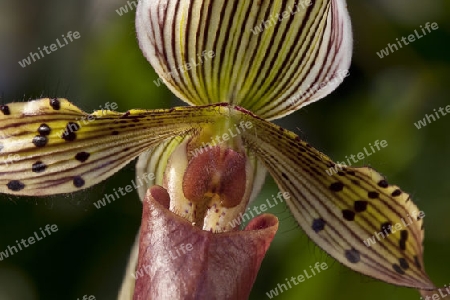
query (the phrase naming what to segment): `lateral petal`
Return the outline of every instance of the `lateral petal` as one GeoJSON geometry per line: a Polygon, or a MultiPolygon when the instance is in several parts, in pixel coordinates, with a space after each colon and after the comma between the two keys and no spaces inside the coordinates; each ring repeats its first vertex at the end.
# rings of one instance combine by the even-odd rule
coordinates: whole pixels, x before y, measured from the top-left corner
{"type": "Polygon", "coordinates": [[[397,186],[389,184],[382,175],[368,167],[339,167],[329,158],[303,141],[295,134],[271,123],[253,116],[248,112],[243,112],[242,118],[253,123],[255,130],[243,133],[244,144],[256,153],[277,183],[281,190],[289,193],[290,197],[286,201],[294,217],[305,232],[316,244],[341,263],[355,271],[392,284],[427,290],[435,288],[424,270],[423,255],[423,214],[412,201],[409,194],[405,193],[397,186]],[[327,172],[329,168],[337,168],[335,173],[330,176],[327,172]]]}
{"type": "Polygon", "coordinates": [[[150,110],[131,110],[125,113],[109,111],[96,111],[91,114],[85,113],[65,99],[53,99],[46,98],[28,102],[4,105],[0,114],[0,161],[5,163],[0,163],[0,193],[39,196],[74,192],[94,185],[111,176],[139,155],[169,138],[176,136],[183,136],[198,130],[205,124],[212,123],[216,120],[217,108],[205,107],[182,107],[170,109],[150,110]]]}

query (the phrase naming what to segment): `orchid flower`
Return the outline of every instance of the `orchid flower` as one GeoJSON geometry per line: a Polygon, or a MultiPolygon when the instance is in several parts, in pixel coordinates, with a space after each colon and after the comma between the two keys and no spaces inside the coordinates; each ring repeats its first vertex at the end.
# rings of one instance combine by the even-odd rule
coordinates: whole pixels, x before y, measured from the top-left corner
{"type": "MultiPolygon", "coordinates": [[[[85,113],[67,100],[46,98],[24,103],[13,103],[1,106],[0,129],[3,134],[0,143],[0,159],[12,154],[20,155],[8,168],[0,165],[0,192],[16,195],[42,196],[74,192],[101,183],[138,156],[136,179],[140,184],[139,195],[145,206],[141,232],[132,252],[127,273],[135,271],[146,262],[155,263],[151,247],[158,240],[183,239],[174,232],[191,232],[194,241],[207,240],[219,251],[227,248],[221,237],[251,242],[258,239],[257,229],[267,230],[259,242],[252,244],[255,250],[261,249],[251,272],[256,273],[276,229],[276,221],[268,215],[251,222],[246,230],[238,232],[229,223],[239,217],[258,194],[267,173],[274,178],[293,216],[308,237],[335,259],[352,270],[388,283],[423,290],[431,290],[435,288],[425,272],[423,260],[423,219],[409,194],[385,180],[383,176],[369,167],[338,166],[329,158],[293,133],[270,122],[289,114],[331,93],[348,74],[352,52],[352,30],[345,0],[292,1],[244,0],[211,1],[197,0],[140,0],[136,17],[137,35],[142,52],[170,90],[190,106],[153,110],[133,109],[123,113],[106,110],[85,113]],[[369,246],[363,242],[377,232],[382,232],[385,238],[369,246]],[[397,230],[395,225],[410,217],[411,225],[397,230]],[[325,170],[338,167],[340,171],[330,176],[325,170]]],[[[146,290],[145,282],[138,283],[126,274],[120,299],[131,299],[134,289],[146,290]]],[[[153,275],[157,274],[162,266],[156,266],[153,275]]],[[[160,280],[167,288],[171,281],[160,280]]],[[[224,250],[219,259],[227,259],[224,250]]]]}

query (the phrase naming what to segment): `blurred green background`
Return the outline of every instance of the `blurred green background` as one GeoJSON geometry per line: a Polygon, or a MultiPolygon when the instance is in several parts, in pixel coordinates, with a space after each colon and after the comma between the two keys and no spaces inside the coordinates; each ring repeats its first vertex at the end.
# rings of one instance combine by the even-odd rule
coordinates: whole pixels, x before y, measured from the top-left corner
{"type": "MultiPolygon", "coordinates": [[[[348,0],[348,6],[352,18],[355,42],[353,62],[349,76],[333,94],[277,122],[295,132],[335,160],[343,161],[346,155],[355,154],[376,140],[387,140],[389,146],[369,157],[359,165],[370,165],[412,195],[414,201],[425,214],[425,265],[428,273],[438,287],[450,283],[450,124],[450,116],[444,117],[419,130],[413,124],[435,109],[449,105],[450,83],[450,2],[445,0],[426,1],[412,0],[348,0]],[[438,22],[439,29],[382,59],[375,54],[397,38],[408,35],[427,22],[438,22]]],[[[66,97],[88,113],[108,102],[117,102],[120,111],[136,108],[158,108],[182,105],[164,86],[158,88],[153,83],[157,76],[140,52],[135,36],[134,11],[119,17],[115,10],[128,3],[123,1],[0,0],[0,90],[2,103],[46,97],[66,97]],[[39,47],[53,43],[55,39],[70,31],[80,31],[80,39],[24,68],[17,63],[39,47]]],[[[130,250],[140,223],[141,206],[136,193],[130,194],[99,210],[92,203],[102,198],[104,193],[129,183],[134,177],[134,162],[112,178],[86,191],[58,197],[30,198],[0,195],[0,252],[17,239],[27,238],[40,227],[57,223],[58,232],[0,262],[0,300],[75,299],[93,294],[98,299],[115,299],[120,286],[130,250]]],[[[316,262],[327,262],[329,269],[280,295],[275,299],[386,299],[420,299],[416,291],[385,284],[352,272],[330,258],[306,237],[284,206],[277,206],[271,211],[280,218],[280,229],[264,261],[250,299],[268,299],[265,293],[292,276],[297,276],[316,262]]],[[[270,177],[257,201],[263,201],[278,191],[270,177]]]]}

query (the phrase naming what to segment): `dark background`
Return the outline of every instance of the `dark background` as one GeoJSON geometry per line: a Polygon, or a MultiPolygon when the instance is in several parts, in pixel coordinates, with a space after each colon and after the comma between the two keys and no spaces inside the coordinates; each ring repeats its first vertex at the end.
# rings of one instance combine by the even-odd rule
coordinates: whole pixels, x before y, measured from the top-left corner
{"type": "MultiPolygon", "coordinates": [[[[413,124],[435,109],[449,105],[450,77],[449,39],[450,35],[450,2],[445,0],[424,1],[416,0],[348,0],[354,30],[354,57],[349,76],[334,94],[277,122],[294,131],[317,148],[336,160],[343,160],[346,155],[355,154],[376,140],[387,140],[389,146],[369,157],[359,165],[370,165],[388,177],[389,182],[396,184],[412,195],[414,201],[425,214],[425,265],[428,273],[437,286],[450,285],[450,158],[450,116],[444,117],[419,130],[413,124]],[[438,22],[439,29],[381,60],[375,53],[397,39],[411,34],[427,22],[438,22]]],[[[0,0],[0,90],[2,103],[6,103],[50,96],[66,97],[88,113],[109,101],[118,103],[120,112],[135,108],[158,108],[182,105],[164,86],[157,88],[153,83],[157,76],[140,52],[135,36],[134,11],[120,17],[115,10],[128,3],[124,1],[64,1],[0,0]],[[39,47],[50,44],[67,31],[79,31],[82,38],[24,68],[17,63],[39,47]]],[[[94,295],[99,299],[115,299],[120,286],[131,246],[140,223],[141,206],[136,193],[132,193],[99,210],[92,203],[114,188],[128,184],[134,177],[134,162],[110,179],[88,190],[64,196],[41,198],[13,197],[0,194],[0,252],[17,239],[27,238],[45,224],[58,224],[58,232],[0,262],[0,300],[65,299],[81,299],[83,295],[94,295]]],[[[305,236],[285,207],[277,206],[272,210],[280,219],[280,229],[262,265],[251,299],[268,299],[265,293],[292,276],[297,276],[316,262],[327,262],[329,269],[282,294],[275,299],[420,299],[414,290],[391,286],[352,272],[330,258],[305,236]]],[[[275,184],[268,178],[259,202],[278,192],[275,184]]]]}

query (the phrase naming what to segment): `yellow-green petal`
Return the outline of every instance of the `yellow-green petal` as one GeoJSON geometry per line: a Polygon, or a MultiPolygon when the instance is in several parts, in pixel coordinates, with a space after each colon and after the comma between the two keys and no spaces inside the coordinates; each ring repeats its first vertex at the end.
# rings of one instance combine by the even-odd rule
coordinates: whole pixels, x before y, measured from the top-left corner
{"type": "Polygon", "coordinates": [[[352,38],[350,22],[345,1],[341,0],[295,1],[271,1],[267,0],[255,1],[232,0],[222,1],[194,0],[141,0],[137,11],[136,24],[140,47],[161,78],[178,97],[191,104],[196,105],[224,102],[241,106],[266,119],[274,119],[290,113],[325,96],[335,89],[347,75],[352,49],[352,38]]]}

